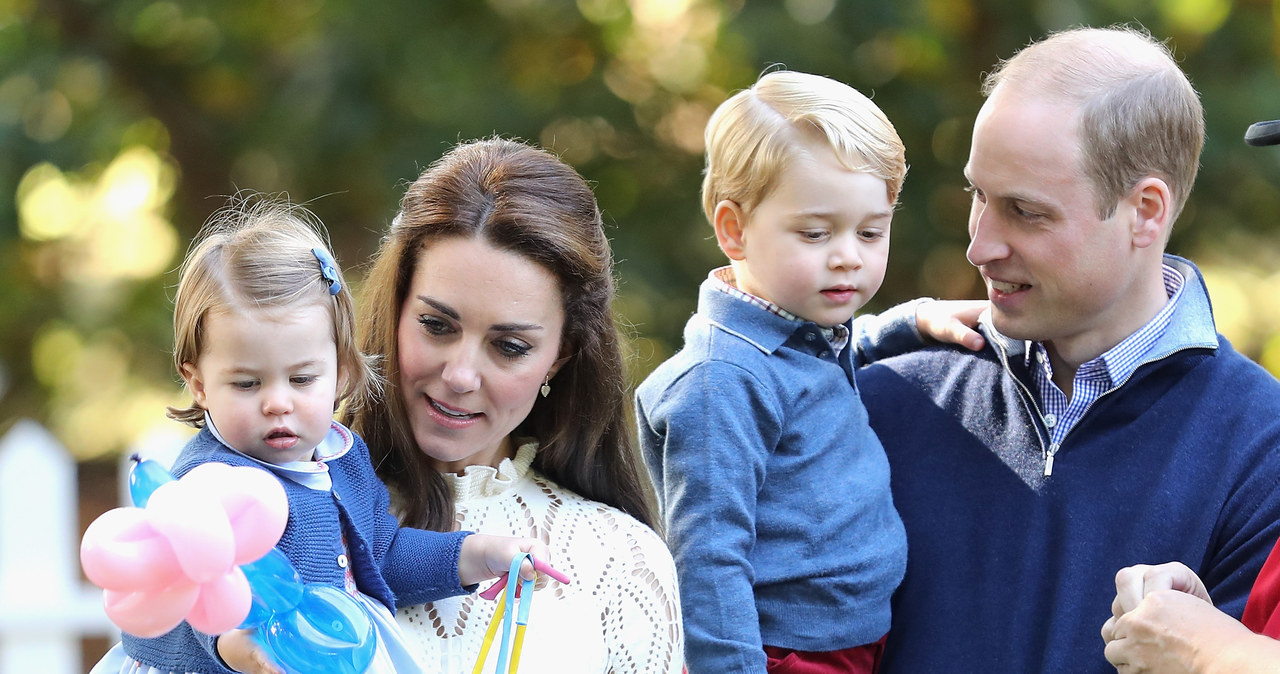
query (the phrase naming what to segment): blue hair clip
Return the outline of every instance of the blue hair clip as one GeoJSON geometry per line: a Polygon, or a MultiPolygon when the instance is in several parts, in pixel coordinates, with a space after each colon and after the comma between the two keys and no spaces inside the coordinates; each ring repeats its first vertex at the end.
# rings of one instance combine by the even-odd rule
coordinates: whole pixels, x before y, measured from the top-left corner
{"type": "Polygon", "coordinates": [[[324,280],[329,283],[329,294],[334,295],[338,294],[342,287],[338,274],[336,262],[329,252],[323,248],[316,247],[311,250],[319,262],[320,266],[321,275],[324,280]]]}

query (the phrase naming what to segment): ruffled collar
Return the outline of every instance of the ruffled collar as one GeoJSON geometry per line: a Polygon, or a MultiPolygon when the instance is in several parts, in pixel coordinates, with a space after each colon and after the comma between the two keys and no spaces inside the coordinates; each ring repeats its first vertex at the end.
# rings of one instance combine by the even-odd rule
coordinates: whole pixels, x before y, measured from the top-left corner
{"type": "Polygon", "coordinates": [[[482,465],[468,466],[462,474],[444,472],[443,476],[454,492],[455,500],[460,502],[492,496],[508,491],[529,474],[539,445],[535,440],[519,446],[514,458],[504,458],[497,467],[482,465]]]}

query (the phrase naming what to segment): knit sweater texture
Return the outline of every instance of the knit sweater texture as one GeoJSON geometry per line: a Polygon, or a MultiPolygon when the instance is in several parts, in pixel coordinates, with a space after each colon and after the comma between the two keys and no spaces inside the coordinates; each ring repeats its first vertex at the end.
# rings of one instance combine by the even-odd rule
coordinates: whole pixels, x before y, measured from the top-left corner
{"type": "MultiPolygon", "coordinates": [[[[670,546],[679,572],[687,645],[689,672],[765,672],[764,645],[807,651],[841,650],[876,641],[890,628],[889,599],[902,576],[906,555],[904,532],[890,496],[888,465],[882,447],[868,424],[852,374],[859,342],[835,357],[818,324],[789,320],[715,289],[710,279],[700,289],[698,309],[685,328],[683,349],[655,370],[637,390],[636,401],[641,444],[658,490],[670,546]]],[[[918,342],[913,323],[899,322],[909,341],[918,342]]]]}
{"type": "Polygon", "coordinates": [[[882,674],[933,672],[1043,672],[1115,674],[1104,658],[1099,630],[1111,613],[1115,572],[1129,564],[1181,561],[1202,576],[1217,606],[1233,616],[1241,615],[1251,585],[1280,531],[1280,383],[1216,334],[1204,280],[1191,262],[1165,257],[1187,280],[1166,333],[1130,379],[1095,401],[1061,443],[1050,477],[1045,475],[1046,426],[1033,392],[1026,342],[1009,339],[984,326],[989,346],[979,354],[943,346],[879,362],[858,372],[872,424],[885,445],[892,469],[893,496],[906,528],[910,552],[905,578],[893,601],[893,619],[882,674]]]}
{"type": "MultiPolygon", "coordinates": [[[[462,539],[471,532],[442,533],[402,528],[390,513],[388,489],[375,476],[366,444],[356,435],[351,449],[343,456],[326,463],[333,483],[330,492],[315,490],[281,478],[290,506],[286,529],[277,545],[299,573],[304,583],[320,583],[343,589],[345,572],[339,561],[340,555],[348,558],[358,589],[394,610],[397,604],[408,605],[468,592],[459,584],[458,567],[462,539]]],[[[127,654],[140,662],[165,671],[222,674],[230,672],[215,655],[215,638],[195,631],[185,622],[159,638],[143,639],[124,634],[122,640],[127,654]]],[[[263,468],[245,455],[220,443],[208,429],[202,429],[181,451],[171,471],[178,478],[200,464],[215,461],[231,465],[263,468]]]]}
{"type": "MultiPolygon", "coordinates": [[[[617,509],[583,497],[547,478],[532,467],[538,446],[532,442],[519,448],[514,458],[503,459],[499,466],[469,466],[463,474],[445,474],[455,495],[456,525],[485,534],[539,538],[549,547],[552,565],[572,577],[569,585],[554,582],[534,594],[519,671],[632,674],[679,674],[683,665],[681,617],[675,567],[665,544],[653,530],[617,509]]],[[[495,603],[468,594],[401,609],[396,617],[408,643],[429,671],[447,673],[472,672],[483,636],[495,613],[495,603]]],[[[498,649],[494,647],[484,671],[493,673],[498,649]]]]}

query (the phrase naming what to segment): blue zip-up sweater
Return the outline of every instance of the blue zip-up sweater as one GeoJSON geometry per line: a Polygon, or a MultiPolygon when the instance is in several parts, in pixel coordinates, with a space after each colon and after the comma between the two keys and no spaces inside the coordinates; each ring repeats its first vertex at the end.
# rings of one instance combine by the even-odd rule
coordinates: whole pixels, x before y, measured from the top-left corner
{"type": "MultiPolygon", "coordinates": [[[[389,492],[374,472],[365,442],[355,433],[353,447],[344,455],[326,463],[333,484],[330,491],[315,490],[286,479],[280,479],[290,504],[286,528],[277,546],[290,560],[305,583],[321,583],[342,589],[344,584],[342,536],[346,536],[348,560],[359,590],[385,604],[393,612],[397,605],[412,605],[469,592],[459,584],[458,565],[462,541],[470,532],[441,533],[400,527],[395,517],[389,513],[389,492]]],[[[196,632],[185,621],[172,631],[151,640],[124,634],[122,640],[127,654],[142,663],[166,671],[218,674],[230,673],[215,654],[215,637],[196,632]]],[[[248,457],[220,443],[206,427],[183,448],[172,469],[177,478],[201,464],[215,461],[237,466],[262,467],[248,457]]]]}
{"type": "Polygon", "coordinates": [[[1028,343],[1006,339],[985,326],[989,346],[979,354],[941,347],[886,360],[860,370],[858,377],[871,420],[890,458],[894,499],[906,527],[910,552],[906,575],[896,595],[882,674],[941,672],[1046,672],[1115,674],[1105,659],[1099,629],[1111,613],[1115,572],[1127,565],[1181,560],[1203,578],[1219,608],[1239,617],[1252,583],[1280,532],[1280,385],[1269,373],[1239,354],[1216,333],[1201,273],[1188,261],[1165,256],[1187,281],[1170,324],[1149,358],[1123,385],[1097,400],[1064,439],[1049,478],[1044,475],[1047,433],[1025,357],[1028,343]]]}
{"type": "Polygon", "coordinates": [[[817,324],[788,320],[715,289],[710,280],[702,285],[697,312],[686,325],[682,350],[654,371],[636,391],[641,446],[658,488],[668,539],[679,574],[688,668],[691,673],[765,672],[764,644],[809,652],[839,650],[877,641],[889,628],[889,598],[902,576],[906,552],[903,530],[890,498],[887,460],[859,402],[852,376],[855,350],[880,341],[890,348],[895,331],[919,348],[913,321],[886,321],[886,333],[860,335],[861,342],[843,350],[837,360],[817,324]]]}

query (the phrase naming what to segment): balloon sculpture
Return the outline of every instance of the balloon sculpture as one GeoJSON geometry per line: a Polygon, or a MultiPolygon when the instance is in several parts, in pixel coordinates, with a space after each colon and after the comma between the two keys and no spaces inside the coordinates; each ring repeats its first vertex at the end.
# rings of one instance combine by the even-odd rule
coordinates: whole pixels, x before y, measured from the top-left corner
{"type": "Polygon", "coordinates": [[[290,673],[315,672],[364,673],[376,650],[376,630],[366,610],[351,596],[326,584],[304,583],[288,559],[275,546],[287,524],[289,502],[276,477],[261,469],[214,463],[198,465],[177,481],[156,462],[135,457],[129,480],[131,497],[136,507],[120,507],[102,514],[87,529],[81,544],[81,564],[90,581],[104,589],[104,607],[109,618],[123,631],[145,639],[163,635],[185,620],[195,629],[214,636],[235,628],[257,628],[257,639],[274,659],[290,673]]]}

